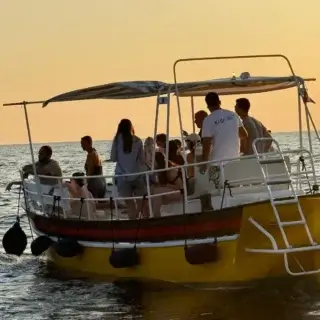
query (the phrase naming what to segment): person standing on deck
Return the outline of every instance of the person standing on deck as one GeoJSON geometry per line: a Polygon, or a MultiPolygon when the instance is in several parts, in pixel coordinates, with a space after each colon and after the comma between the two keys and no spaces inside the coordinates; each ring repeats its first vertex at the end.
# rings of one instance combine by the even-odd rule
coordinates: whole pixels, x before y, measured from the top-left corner
{"type": "MultiPolygon", "coordinates": [[[[81,138],[81,146],[83,150],[87,152],[87,156],[84,168],[87,176],[99,176],[103,175],[103,171],[101,159],[95,148],[93,148],[93,141],[91,136],[85,136],[81,138]]],[[[98,178],[93,178],[87,179],[87,187],[89,191],[90,191],[94,198],[104,198],[106,191],[106,183],[105,178],[101,177],[96,177],[98,178]]]]}
{"type": "MultiPolygon", "coordinates": [[[[116,163],[115,174],[119,175],[116,182],[119,195],[124,198],[139,197],[147,196],[147,189],[144,175],[134,175],[126,176],[126,174],[130,174],[139,173],[145,171],[145,159],[144,155],[143,144],[140,138],[136,136],[132,123],[129,119],[122,119],[118,126],[117,132],[112,143],[111,156],[111,160],[116,163]]],[[[130,219],[138,219],[141,210],[145,218],[148,214],[144,207],[145,203],[144,199],[126,199],[125,202],[128,208],[128,214],[130,219]]]]}
{"type": "MultiPolygon", "coordinates": [[[[247,148],[242,151],[244,155],[250,155],[254,154],[253,148],[252,144],[255,139],[260,138],[271,138],[270,134],[264,125],[259,121],[253,117],[249,116],[250,105],[250,101],[246,98],[240,98],[236,100],[235,110],[242,120],[244,126],[248,133],[248,141],[247,148]]],[[[259,153],[264,153],[269,151],[273,140],[268,140],[266,141],[260,141],[255,144],[259,153]]]]}
{"type": "MultiPolygon", "coordinates": [[[[240,156],[240,139],[243,150],[247,148],[246,146],[248,138],[248,134],[245,128],[244,128],[241,120],[237,114],[231,111],[221,108],[221,103],[218,94],[214,92],[211,92],[206,95],[205,100],[208,108],[211,113],[204,119],[202,129],[203,146],[202,159],[205,162],[210,160],[217,161],[229,158],[235,158],[240,156]],[[210,157],[210,150],[211,152],[211,160],[210,157]]],[[[220,167],[218,163],[209,166],[209,175],[211,181],[212,179],[217,189],[220,187],[220,167]]],[[[208,167],[207,163],[200,166],[200,173],[204,174],[208,167]]]]}

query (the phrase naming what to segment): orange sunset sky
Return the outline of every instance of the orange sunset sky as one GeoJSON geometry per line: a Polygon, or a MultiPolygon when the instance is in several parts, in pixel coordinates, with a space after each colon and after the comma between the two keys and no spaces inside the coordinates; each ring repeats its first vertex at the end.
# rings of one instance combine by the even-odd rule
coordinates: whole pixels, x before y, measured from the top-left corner
{"type": "MultiPolygon", "coordinates": [[[[173,81],[172,65],[176,59],[188,57],[280,53],[287,55],[293,64],[296,73],[301,76],[320,78],[320,24],[319,20],[320,0],[308,0],[303,2],[296,0],[231,0],[227,1],[217,0],[135,0],[58,0],[54,1],[34,0],[2,0],[0,4],[0,99],[1,103],[26,100],[44,100],[61,93],[75,89],[117,81],[134,80],[148,80],[173,81]]],[[[155,98],[127,101],[92,101],[52,104],[43,110],[40,105],[29,106],[29,113],[32,132],[34,142],[71,141],[76,140],[89,133],[96,140],[109,139],[113,137],[119,120],[123,117],[132,119],[138,136],[143,138],[153,133],[155,106],[155,98]]],[[[178,69],[178,81],[202,80],[220,77],[227,77],[247,71],[252,75],[289,75],[289,70],[284,61],[264,59],[257,61],[210,62],[182,65],[178,69]]],[[[282,91],[249,96],[252,103],[252,113],[274,132],[295,131],[297,127],[296,90],[282,91]]],[[[22,108],[0,106],[0,144],[26,143],[27,137],[22,108]]],[[[186,130],[192,130],[189,99],[183,98],[183,121],[186,130]]],[[[171,135],[177,135],[179,131],[176,109],[176,104],[172,104],[171,135]]],[[[316,102],[320,101],[319,85],[315,82],[308,85],[310,95],[316,102]]],[[[224,108],[233,109],[235,96],[221,97],[224,108]]],[[[310,106],[316,124],[320,124],[320,111],[317,104],[310,106]]],[[[196,98],[196,109],[205,108],[203,98],[196,98]]],[[[160,131],[165,130],[165,113],[161,112],[160,131]]]]}

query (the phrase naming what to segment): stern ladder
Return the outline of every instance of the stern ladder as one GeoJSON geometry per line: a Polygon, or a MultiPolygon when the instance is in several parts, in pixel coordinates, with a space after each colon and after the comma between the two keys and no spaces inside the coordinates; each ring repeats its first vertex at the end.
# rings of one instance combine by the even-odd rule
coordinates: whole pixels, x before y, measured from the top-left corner
{"type": "Polygon", "coordinates": [[[265,186],[267,191],[276,221],[276,223],[280,231],[285,247],[285,249],[279,249],[274,237],[258,223],[253,218],[249,218],[249,221],[271,241],[273,249],[245,249],[250,252],[273,253],[283,254],[284,258],[284,263],[287,273],[294,276],[319,273],[320,269],[314,270],[306,271],[295,257],[297,263],[302,271],[300,272],[294,272],[290,270],[288,259],[288,253],[301,252],[320,250],[320,246],[313,238],[309,227],[302,209],[291,179],[287,164],[285,160],[281,149],[277,141],[272,138],[258,138],[253,143],[253,150],[260,168],[265,186]],[[299,247],[295,247],[289,243],[286,233],[285,228],[300,225],[303,227],[308,239],[308,245],[299,247]],[[280,217],[278,209],[279,207],[288,204],[296,205],[299,216],[298,220],[286,221],[282,221],[280,217]],[[268,154],[259,153],[257,149],[257,143],[261,142],[270,141],[271,140],[275,146],[273,153],[274,157],[264,157],[268,154]],[[289,185],[290,194],[284,198],[284,197],[275,197],[272,187],[278,185],[289,185]],[[270,176],[268,174],[268,164],[284,164],[284,173],[270,176]]]}

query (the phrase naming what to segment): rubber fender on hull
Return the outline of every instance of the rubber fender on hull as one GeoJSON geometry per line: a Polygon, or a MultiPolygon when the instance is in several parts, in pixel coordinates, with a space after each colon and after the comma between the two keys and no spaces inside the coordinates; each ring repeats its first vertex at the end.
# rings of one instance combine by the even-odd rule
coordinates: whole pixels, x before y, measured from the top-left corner
{"type": "Polygon", "coordinates": [[[25,233],[22,229],[19,222],[17,221],[4,235],[2,240],[2,244],[4,249],[7,254],[12,254],[17,256],[21,256],[26,248],[27,244],[27,237],[25,233]]]}
{"type": "Polygon", "coordinates": [[[33,240],[30,247],[31,249],[32,255],[37,256],[38,256],[45,252],[53,243],[53,242],[48,236],[42,235],[33,240]]]}
{"type": "Polygon", "coordinates": [[[200,265],[208,263],[210,263],[218,261],[218,247],[216,241],[215,243],[199,244],[185,247],[185,258],[188,263],[192,265],[200,265]]]}
{"type": "Polygon", "coordinates": [[[112,251],[109,258],[109,262],[113,268],[127,268],[134,267],[140,264],[140,256],[138,251],[136,247],[132,248],[129,248],[116,250],[112,250],[112,251]]]}
{"type": "Polygon", "coordinates": [[[57,254],[62,257],[67,258],[71,258],[79,255],[83,253],[84,249],[82,245],[79,244],[77,240],[65,238],[61,238],[57,242],[53,244],[53,246],[57,254]]]}

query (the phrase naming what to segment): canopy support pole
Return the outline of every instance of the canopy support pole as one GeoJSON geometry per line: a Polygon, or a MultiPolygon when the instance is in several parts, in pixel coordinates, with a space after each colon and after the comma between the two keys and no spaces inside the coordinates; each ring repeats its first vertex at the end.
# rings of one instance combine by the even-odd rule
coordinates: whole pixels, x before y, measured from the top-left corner
{"type": "Polygon", "coordinates": [[[300,90],[300,86],[297,87],[298,91],[298,116],[299,134],[299,141],[300,149],[304,148],[303,147],[303,143],[302,128],[302,108],[301,103],[300,90]]]}
{"type": "Polygon", "coordinates": [[[320,137],[318,131],[314,122],[308,106],[307,105],[306,103],[305,107],[306,105],[306,111],[311,123],[316,135],[319,142],[320,142],[320,137]]]}
{"type": "Polygon", "coordinates": [[[6,103],[2,105],[4,106],[23,106],[33,104],[42,104],[46,101],[22,101],[24,102],[20,102],[6,103]]]}
{"type": "Polygon", "coordinates": [[[160,89],[157,96],[157,98],[156,111],[154,127],[154,147],[152,151],[152,165],[151,169],[154,170],[155,170],[155,161],[156,143],[156,139],[158,126],[159,108],[160,103],[159,98],[161,93],[160,89]]]}
{"type": "MultiPolygon", "coordinates": [[[[312,146],[312,142],[310,128],[310,116],[309,118],[307,103],[305,102],[303,102],[305,109],[306,122],[307,126],[308,135],[309,149],[310,153],[313,153],[312,146]]],[[[300,99],[300,104],[301,102],[301,98],[299,95],[300,99]]]]}
{"type": "Polygon", "coordinates": [[[192,123],[193,133],[195,133],[195,119],[194,104],[194,98],[195,97],[191,96],[191,103],[192,119],[192,123]]]}
{"type": "Polygon", "coordinates": [[[166,127],[166,148],[165,153],[166,157],[165,162],[165,167],[168,168],[169,160],[169,146],[170,128],[170,101],[170,90],[167,94],[167,117],[166,122],[167,120],[166,127]]]}
{"type": "Polygon", "coordinates": [[[31,155],[32,164],[33,170],[33,174],[36,182],[38,194],[41,200],[42,210],[44,213],[44,204],[41,189],[40,184],[40,180],[37,173],[35,161],[33,146],[31,135],[30,125],[29,120],[27,108],[27,102],[23,102],[23,106],[27,131],[29,143],[29,147],[31,155]]]}

